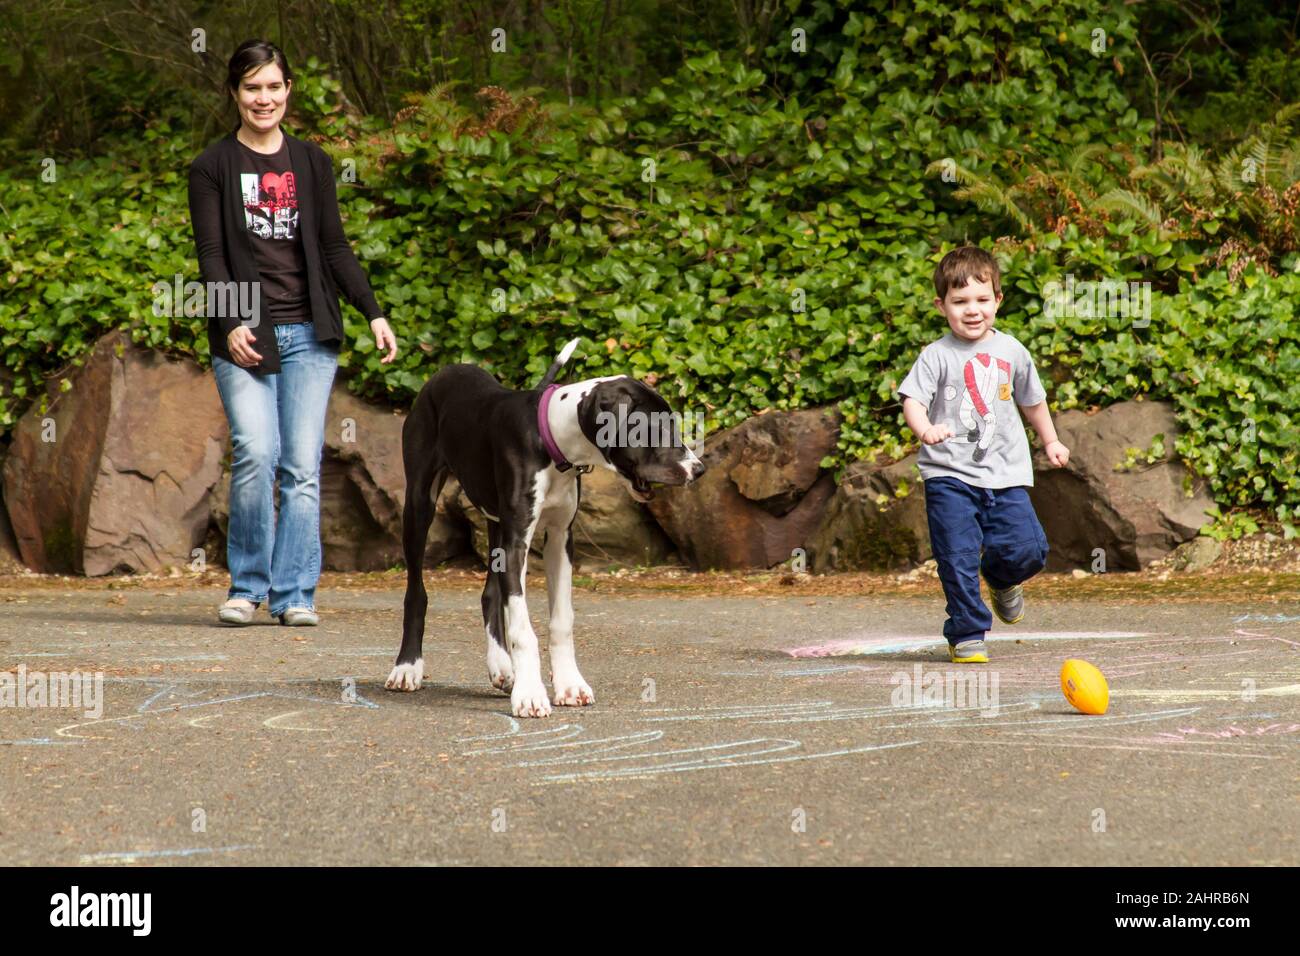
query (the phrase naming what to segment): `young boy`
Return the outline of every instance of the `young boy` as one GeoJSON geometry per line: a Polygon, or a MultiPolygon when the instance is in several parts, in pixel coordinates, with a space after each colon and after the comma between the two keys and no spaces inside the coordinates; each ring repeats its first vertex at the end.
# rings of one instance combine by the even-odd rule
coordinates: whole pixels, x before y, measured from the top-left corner
{"type": "Polygon", "coordinates": [[[899,389],[906,422],[922,442],[919,458],[932,548],[947,601],[948,618],[943,629],[953,663],[987,663],[986,634],[993,620],[980,595],[980,572],[992,590],[994,610],[1004,623],[1013,624],[1024,618],[1023,582],[1044,568],[1049,547],[1026,490],[1034,483],[1029,444],[1013,399],[1043,441],[1048,460],[1057,468],[1067,463],[1070,451],[1058,440],[1031,355],[1015,338],[992,328],[1002,297],[998,264],[987,251],[967,245],[946,254],[935,272],[936,306],[947,320],[951,333],[925,347],[899,389]]]}

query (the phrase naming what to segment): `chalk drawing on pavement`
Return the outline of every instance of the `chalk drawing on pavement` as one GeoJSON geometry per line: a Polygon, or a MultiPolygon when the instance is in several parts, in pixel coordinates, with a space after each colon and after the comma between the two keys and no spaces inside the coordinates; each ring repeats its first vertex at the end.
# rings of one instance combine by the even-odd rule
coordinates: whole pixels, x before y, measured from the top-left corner
{"type": "MultiPolygon", "coordinates": [[[[341,696],[331,699],[279,690],[263,690],[237,694],[225,694],[209,699],[194,699],[213,692],[212,688],[193,689],[180,687],[178,682],[166,682],[135,708],[135,713],[73,723],[56,729],[55,736],[79,741],[108,739],[105,733],[86,733],[92,728],[106,730],[136,721],[165,717],[193,709],[235,705],[248,701],[273,701],[281,699],[353,710],[376,710],[379,706],[355,693],[349,701],[341,696]],[[182,702],[162,702],[164,698],[182,697],[182,702]]],[[[288,717],[303,712],[301,708],[276,714],[262,721],[261,725],[273,730],[294,731],[314,731],[326,729],[285,723],[288,717]]],[[[209,729],[207,724],[225,712],[185,719],[184,726],[202,730],[209,729]]]]}
{"type": "MultiPolygon", "coordinates": [[[[786,653],[795,658],[810,658],[878,655],[913,651],[946,646],[944,639],[931,634],[894,636],[864,636],[829,641],[816,644],[786,649],[786,653]]],[[[1025,642],[1055,640],[1119,640],[1155,636],[1147,632],[1117,631],[1060,631],[1040,632],[1017,631],[1004,633],[992,631],[986,639],[991,643],[1015,641],[1025,642]]]]}
{"type": "Polygon", "coordinates": [[[224,847],[202,847],[165,850],[153,850],[110,852],[102,852],[80,855],[81,864],[102,863],[132,863],[140,860],[177,857],[191,857],[197,855],[227,853],[260,848],[255,845],[236,845],[224,847]]]}

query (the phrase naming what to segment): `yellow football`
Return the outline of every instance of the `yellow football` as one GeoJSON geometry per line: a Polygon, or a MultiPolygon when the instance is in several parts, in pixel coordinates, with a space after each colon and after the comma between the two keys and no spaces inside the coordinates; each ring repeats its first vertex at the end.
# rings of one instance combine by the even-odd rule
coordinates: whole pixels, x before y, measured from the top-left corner
{"type": "Polygon", "coordinates": [[[1109,700],[1109,691],[1107,683],[1101,671],[1093,665],[1077,658],[1064,661],[1060,674],[1060,679],[1062,691],[1067,700],[1077,709],[1085,714],[1100,715],[1107,711],[1109,700]]]}

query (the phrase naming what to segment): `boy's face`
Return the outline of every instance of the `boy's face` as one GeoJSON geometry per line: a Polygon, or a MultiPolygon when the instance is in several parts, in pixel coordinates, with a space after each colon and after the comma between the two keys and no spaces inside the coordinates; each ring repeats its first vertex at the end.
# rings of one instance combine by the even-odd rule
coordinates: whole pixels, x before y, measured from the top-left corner
{"type": "Polygon", "coordinates": [[[991,282],[972,278],[963,288],[950,287],[945,298],[934,298],[935,305],[945,316],[953,332],[958,338],[970,341],[980,341],[989,333],[993,325],[997,310],[1003,298],[1001,294],[994,294],[991,282]]]}

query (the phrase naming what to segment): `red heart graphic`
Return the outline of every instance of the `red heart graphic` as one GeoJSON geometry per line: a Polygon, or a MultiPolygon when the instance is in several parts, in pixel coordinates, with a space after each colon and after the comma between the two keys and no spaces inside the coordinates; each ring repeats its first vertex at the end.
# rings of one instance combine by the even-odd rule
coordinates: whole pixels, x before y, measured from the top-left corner
{"type": "Polygon", "coordinates": [[[285,192],[283,176],[277,174],[268,172],[263,175],[261,187],[264,192],[277,198],[283,198],[285,192]]]}

